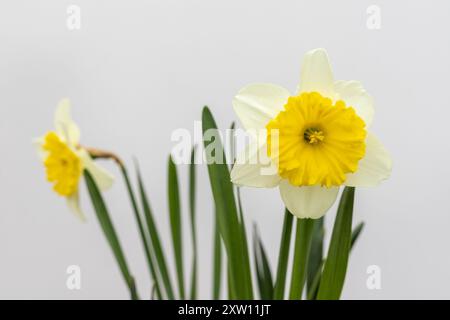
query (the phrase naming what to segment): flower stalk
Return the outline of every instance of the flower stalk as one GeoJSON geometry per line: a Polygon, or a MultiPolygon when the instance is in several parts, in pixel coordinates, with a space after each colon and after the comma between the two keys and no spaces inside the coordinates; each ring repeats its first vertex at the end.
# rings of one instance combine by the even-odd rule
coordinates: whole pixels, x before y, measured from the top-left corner
{"type": "Polygon", "coordinates": [[[134,192],[130,181],[127,169],[122,160],[118,155],[110,151],[89,147],[85,147],[93,159],[106,159],[113,160],[118,165],[125,183],[130,200],[142,243],[144,248],[144,250],[151,278],[153,279],[156,298],[161,299],[164,297],[160,283],[158,271],[156,267],[155,258],[153,254],[154,251],[151,243],[148,238],[148,233],[144,226],[144,225],[134,192]]]}
{"type": "Polygon", "coordinates": [[[302,298],[303,288],[305,284],[307,273],[307,269],[312,240],[313,230],[315,220],[311,219],[297,219],[297,223],[295,243],[294,254],[294,260],[292,269],[292,273],[290,294],[289,298],[292,300],[299,300],[302,298]]]}

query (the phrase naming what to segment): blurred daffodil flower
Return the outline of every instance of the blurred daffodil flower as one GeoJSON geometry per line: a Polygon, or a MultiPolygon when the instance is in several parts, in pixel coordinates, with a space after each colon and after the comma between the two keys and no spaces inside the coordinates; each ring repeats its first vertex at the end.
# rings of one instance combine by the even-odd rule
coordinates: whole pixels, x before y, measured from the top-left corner
{"type": "Polygon", "coordinates": [[[324,215],[336,200],[340,186],[375,186],[381,181],[389,177],[392,165],[390,155],[377,138],[367,131],[372,121],[374,112],[372,99],[358,81],[335,81],[332,72],[326,51],[322,49],[315,49],[305,55],[302,66],[300,83],[296,94],[292,95],[285,88],[271,84],[251,84],[240,90],[233,100],[233,106],[243,126],[250,131],[263,131],[263,138],[249,145],[244,153],[238,157],[231,173],[231,179],[235,184],[256,187],[279,187],[282,199],[288,209],[299,218],[318,218],[324,215]],[[268,164],[274,169],[270,174],[266,169],[268,164]]]}
{"type": "Polygon", "coordinates": [[[71,119],[70,110],[70,102],[67,98],[60,101],[55,113],[55,130],[47,133],[43,136],[35,140],[39,156],[45,166],[47,179],[53,186],[53,190],[59,195],[66,198],[69,207],[80,219],[84,220],[84,216],[79,204],[79,184],[83,174],[83,170],[88,170],[96,182],[101,191],[110,187],[113,182],[113,176],[95,163],[86,149],[80,146],[80,131],[75,122],[71,119]]]}

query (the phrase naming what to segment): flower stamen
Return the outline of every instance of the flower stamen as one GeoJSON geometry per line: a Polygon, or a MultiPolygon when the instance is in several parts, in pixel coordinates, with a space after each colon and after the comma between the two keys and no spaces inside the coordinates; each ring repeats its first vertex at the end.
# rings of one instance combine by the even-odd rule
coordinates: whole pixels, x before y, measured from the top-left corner
{"type": "Polygon", "coordinates": [[[321,129],[313,128],[309,128],[305,130],[303,136],[304,140],[310,144],[314,145],[319,143],[323,141],[325,137],[324,136],[323,131],[319,130],[321,129]]]}

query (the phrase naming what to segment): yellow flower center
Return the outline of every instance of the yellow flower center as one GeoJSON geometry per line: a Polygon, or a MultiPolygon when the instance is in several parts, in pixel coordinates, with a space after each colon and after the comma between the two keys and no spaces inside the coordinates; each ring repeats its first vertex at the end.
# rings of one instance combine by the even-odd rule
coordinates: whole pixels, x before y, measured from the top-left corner
{"type": "Polygon", "coordinates": [[[82,164],[80,159],[70,147],[63,141],[59,138],[57,134],[53,132],[49,132],[45,137],[43,148],[48,154],[48,155],[44,162],[46,168],[47,180],[53,183],[53,188],[55,192],[62,196],[69,196],[75,193],[78,188],[78,183],[82,173],[82,164]]]}
{"type": "Polygon", "coordinates": [[[301,186],[319,185],[328,187],[341,185],[346,180],[346,174],[356,172],[359,160],[365,155],[365,145],[366,131],[364,121],[357,115],[352,107],[348,107],[344,102],[340,100],[334,103],[329,99],[316,92],[310,92],[290,97],[281,112],[267,124],[268,154],[278,166],[278,172],[281,177],[289,180],[292,185],[301,186]]]}
{"type": "Polygon", "coordinates": [[[316,128],[309,128],[305,130],[303,136],[305,140],[306,141],[310,144],[316,144],[324,140],[324,135],[322,131],[316,128]]]}

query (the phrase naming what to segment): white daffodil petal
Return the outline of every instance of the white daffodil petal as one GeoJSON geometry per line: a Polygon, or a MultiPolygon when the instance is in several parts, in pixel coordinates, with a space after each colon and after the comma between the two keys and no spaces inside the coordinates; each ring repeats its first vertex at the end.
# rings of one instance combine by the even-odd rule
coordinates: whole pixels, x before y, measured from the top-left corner
{"type": "Polygon", "coordinates": [[[90,156],[86,150],[82,149],[79,152],[79,153],[83,163],[84,168],[89,171],[97,185],[100,190],[103,191],[111,187],[114,181],[113,175],[103,168],[96,163],[90,156]]]}
{"type": "Polygon", "coordinates": [[[80,207],[79,202],[79,193],[77,190],[75,193],[67,197],[66,198],[67,204],[69,208],[80,220],[84,222],[85,221],[85,217],[80,207]]]}
{"type": "Polygon", "coordinates": [[[327,188],[319,186],[305,186],[299,187],[291,185],[287,180],[282,180],[280,183],[280,192],[284,203],[290,212],[299,218],[308,218],[317,219],[323,216],[336,200],[339,189],[338,187],[327,188]]]}
{"type": "Polygon", "coordinates": [[[378,184],[389,177],[392,169],[392,161],[388,151],[384,147],[380,141],[372,134],[369,133],[366,140],[366,152],[364,158],[359,161],[357,171],[352,174],[348,174],[344,185],[357,187],[374,186],[378,184]]]}
{"type": "Polygon", "coordinates": [[[356,81],[336,81],[334,85],[334,89],[336,94],[335,99],[339,100],[343,100],[347,106],[353,107],[358,115],[365,121],[367,127],[369,127],[372,122],[374,114],[373,99],[365,90],[360,82],[356,81]]]}
{"type": "Polygon", "coordinates": [[[251,143],[246,148],[236,159],[236,161],[231,172],[231,181],[235,184],[244,186],[269,188],[277,186],[281,179],[278,175],[276,167],[272,165],[270,158],[267,155],[267,146],[265,143],[259,147],[257,143],[251,143]]]}
{"type": "Polygon", "coordinates": [[[44,139],[43,137],[41,137],[33,139],[32,143],[36,150],[38,156],[41,161],[45,161],[45,160],[47,156],[47,152],[43,149],[44,139]]]}
{"type": "Polygon", "coordinates": [[[264,129],[268,122],[278,114],[282,109],[287,100],[290,95],[289,91],[279,86],[272,84],[250,84],[240,90],[233,100],[233,107],[244,128],[248,130],[255,130],[264,129]]]}
{"type": "Polygon", "coordinates": [[[67,99],[62,99],[59,103],[55,113],[55,125],[56,131],[58,135],[64,138],[68,144],[72,147],[76,147],[79,143],[80,139],[80,131],[78,127],[71,117],[70,110],[70,101],[67,99]]]}
{"type": "Polygon", "coordinates": [[[316,91],[327,97],[334,98],[334,91],[333,87],[334,81],[333,75],[328,56],[325,49],[320,48],[307,52],[304,57],[301,68],[300,83],[298,89],[298,93],[316,91]]]}

